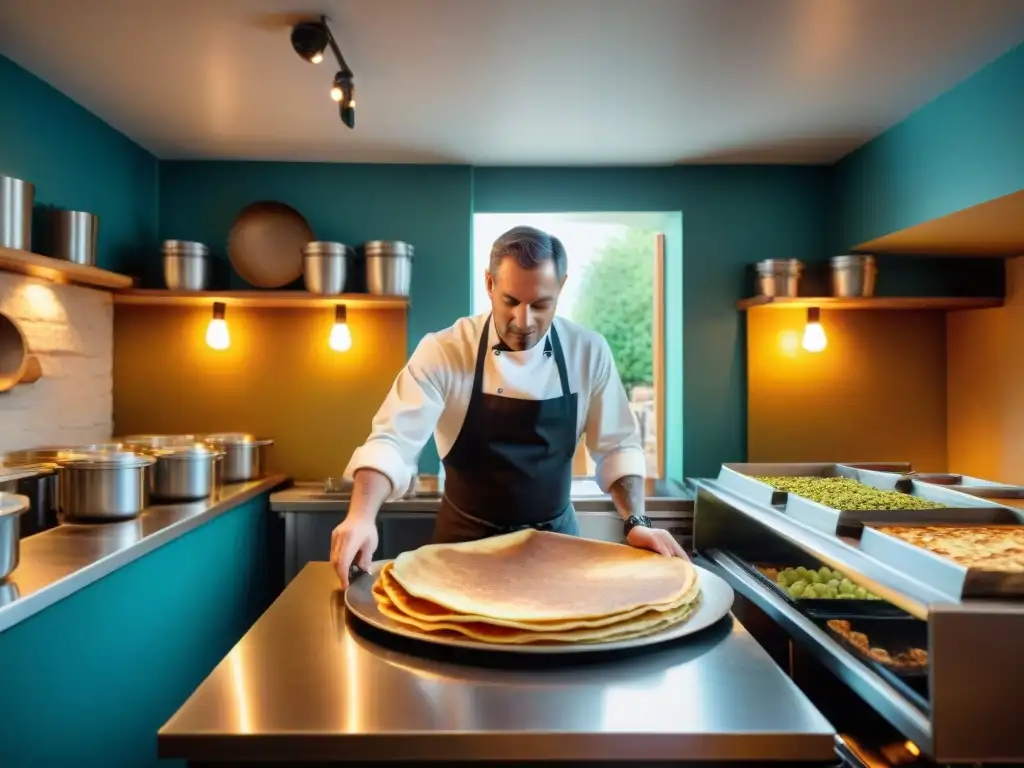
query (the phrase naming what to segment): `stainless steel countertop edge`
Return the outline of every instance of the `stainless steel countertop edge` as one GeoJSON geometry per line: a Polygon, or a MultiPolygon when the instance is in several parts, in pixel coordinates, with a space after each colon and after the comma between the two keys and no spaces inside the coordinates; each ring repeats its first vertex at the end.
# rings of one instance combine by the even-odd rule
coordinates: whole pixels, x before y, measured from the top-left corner
{"type": "MultiPolygon", "coordinates": [[[[0,608],[0,633],[5,631],[39,612],[88,586],[124,566],[195,529],[204,523],[234,509],[255,497],[286,482],[285,475],[272,475],[262,479],[239,485],[235,493],[225,497],[224,493],[235,489],[229,487],[218,499],[172,506],[206,506],[194,514],[173,521],[136,541],[77,570],[51,583],[0,608]]],[[[16,584],[18,568],[8,578],[16,584]]],[[[164,505],[155,505],[145,510],[144,515],[164,505]]],[[[52,529],[35,535],[45,536],[60,529],[52,529]]],[[[19,569],[27,566],[23,556],[19,569]]]]}

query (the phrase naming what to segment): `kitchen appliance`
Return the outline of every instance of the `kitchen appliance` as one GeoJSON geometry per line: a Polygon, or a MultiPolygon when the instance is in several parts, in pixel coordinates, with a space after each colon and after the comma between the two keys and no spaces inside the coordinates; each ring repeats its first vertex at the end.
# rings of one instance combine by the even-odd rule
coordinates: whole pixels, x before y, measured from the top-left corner
{"type": "Polygon", "coordinates": [[[306,290],[312,293],[322,295],[338,295],[343,293],[345,288],[347,260],[350,249],[344,244],[335,242],[312,241],[303,246],[303,273],[306,290]]]}
{"type": "Polygon", "coordinates": [[[205,436],[204,443],[224,453],[222,481],[227,484],[255,480],[262,476],[265,466],[265,449],[274,444],[272,439],[260,439],[248,433],[219,433],[205,436]]]}
{"type": "Polygon", "coordinates": [[[163,269],[165,285],[169,290],[192,291],[201,291],[207,289],[210,275],[209,248],[205,245],[197,242],[174,240],[167,240],[162,244],[163,269]]]}
{"type": "Polygon", "coordinates": [[[5,579],[18,567],[20,556],[20,517],[29,507],[29,500],[23,496],[0,492],[0,581],[5,579]]]}
{"type": "Polygon", "coordinates": [[[362,246],[365,259],[368,292],[373,295],[408,296],[410,291],[412,265],[414,250],[412,245],[398,241],[369,241],[362,246]]]}
{"type": "Polygon", "coordinates": [[[795,259],[768,259],[757,262],[755,269],[757,276],[757,293],[762,296],[781,297],[794,297],[798,295],[799,283],[804,267],[800,261],[795,259]]]}
{"type": "Polygon", "coordinates": [[[151,491],[153,499],[168,502],[193,501],[210,497],[215,489],[215,477],[216,461],[221,452],[202,444],[154,449],[150,455],[156,460],[152,470],[153,482],[151,491]]]}
{"type": "Polygon", "coordinates": [[[72,520],[101,520],[133,518],[143,512],[148,500],[148,476],[146,470],[156,462],[153,457],[128,451],[112,451],[79,454],[57,460],[60,466],[60,505],[62,514],[72,520]]]}
{"type": "Polygon", "coordinates": [[[830,258],[832,296],[838,297],[869,297],[874,295],[877,271],[874,257],[867,255],[843,255],[830,258]]]}
{"type": "Polygon", "coordinates": [[[30,384],[41,378],[42,370],[38,358],[30,354],[26,339],[15,321],[0,312],[0,393],[5,392],[20,384],[30,384]]]}
{"type": "Polygon", "coordinates": [[[56,210],[51,212],[52,242],[52,256],[73,263],[91,266],[96,265],[99,224],[98,216],[87,212],[64,210],[56,210]]]}
{"type": "Polygon", "coordinates": [[[34,201],[34,185],[23,180],[0,175],[0,247],[31,251],[31,239],[32,213],[34,201]]]}
{"type": "Polygon", "coordinates": [[[291,207],[279,202],[263,201],[246,206],[236,218],[229,233],[228,245],[229,259],[236,272],[250,285],[260,288],[279,288],[295,281],[303,274],[303,247],[315,239],[312,229],[300,213],[291,207]]]}
{"type": "Polygon", "coordinates": [[[0,455],[0,493],[14,493],[28,498],[29,506],[21,520],[20,537],[29,536],[56,526],[58,506],[57,495],[58,467],[53,463],[8,463],[8,455],[0,455]]]}

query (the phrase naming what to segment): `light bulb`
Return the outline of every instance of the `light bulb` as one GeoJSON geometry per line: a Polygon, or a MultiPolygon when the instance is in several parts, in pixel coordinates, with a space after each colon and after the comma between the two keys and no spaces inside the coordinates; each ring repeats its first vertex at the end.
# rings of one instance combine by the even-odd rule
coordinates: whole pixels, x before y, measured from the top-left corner
{"type": "Polygon", "coordinates": [[[343,92],[341,88],[336,85],[331,89],[330,95],[332,99],[337,102],[340,102],[343,96],[343,92]]]}
{"type": "Polygon", "coordinates": [[[213,316],[208,325],[206,333],[206,342],[208,346],[215,350],[226,350],[230,345],[230,336],[225,317],[225,305],[220,302],[215,302],[213,309],[213,316]]]}
{"type": "Polygon", "coordinates": [[[827,345],[827,339],[823,328],[820,322],[820,313],[818,308],[809,308],[807,315],[807,322],[804,331],[801,344],[804,349],[809,352],[816,353],[823,351],[827,345]]]}
{"type": "Polygon", "coordinates": [[[318,64],[322,62],[324,57],[322,53],[316,53],[310,58],[311,63],[318,64]]]}
{"type": "Polygon", "coordinates": [[[350,350],[352,343],[352,338],[350,330],[347,324],[347,315],[345,305],[337,305],[335,323],[332,328],[330,333],[328,342],[331,349],[338,352],[344,352],[350,350]]]}
{"type": "Polygon", "coordinates": [[[332,350],[339,352],[344,352],[350,349],[352,342],[351,333],[346,323],[335,323],[331,331],[329,338],[329,345],[332,350]]]}

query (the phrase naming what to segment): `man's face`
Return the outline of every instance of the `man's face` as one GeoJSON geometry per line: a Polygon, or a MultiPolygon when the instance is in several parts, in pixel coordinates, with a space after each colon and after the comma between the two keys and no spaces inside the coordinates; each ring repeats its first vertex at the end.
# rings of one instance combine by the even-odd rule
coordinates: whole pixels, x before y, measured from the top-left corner
{"type": "Polygon", "coordinates": [[[523,351],[534,347],[546,333],[554,317],[558,299],[565,277],[558,279],[554,261],[544,261],[531,269],[523,268],[514,257],[505,257],[500,259],[494,273],[486,272],[486,285],[498,334],[508,347],[515,351],[523,351]]]}

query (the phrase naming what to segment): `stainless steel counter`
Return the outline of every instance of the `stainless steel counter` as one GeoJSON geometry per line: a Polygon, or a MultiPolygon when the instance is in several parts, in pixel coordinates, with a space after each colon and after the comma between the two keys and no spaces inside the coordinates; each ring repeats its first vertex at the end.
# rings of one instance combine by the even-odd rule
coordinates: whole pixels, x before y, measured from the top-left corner
{"type": "MultiPolygon", "coordinates": [[[[271,509],[283,513],[320,512],[335,512],[347,510],[349,499],[348,494],[325,493],[322,484],[303,482],[273,494],[271,498],[271,509]]],[[[647,479],[646,484],[646,503],[651,510],[662,511],[693,512],[693,495],[686,487],[673,481],[647,479]]],[[[573,479],[571,494],[572,503],[578,512],[615,512],[615,507],[610,495],[602,493],[594,481],[588,478],[573,479]]],[[[440,493],[405,498],[383,505],[380,513],[397,512],[436,512],[440,501],[440,493]]]]}
{"type": "Polygon", "coordinates": [[[256,481],[227,485],[214,498],[192,503],[149,506],[137,519],[119,522],[83,524],[65,524],[21,540],[20,564],[6,581],[0,582],[0,632],[105,576],[113,571],[254,497],[280,485],[287,479],[279,474],[256,481]]]}
{"type": "Polygon", "coordinates": [[[666,759],[689,762],[769,760],[824,763],[835,761],[833,728],[731,615],[704,633],[666,647],[586,660],[503,658],[493,655],[455,654],[373,632],[346,615],[336,576],[327,563],[308,564],[279,598],[159,732],[158,755],[193,761],[298,760],[620,760],[632,762],[666,759]]]}

